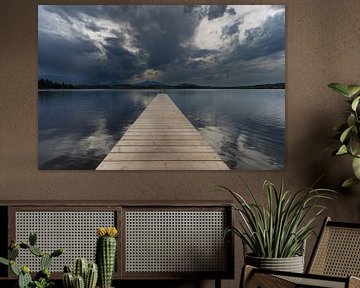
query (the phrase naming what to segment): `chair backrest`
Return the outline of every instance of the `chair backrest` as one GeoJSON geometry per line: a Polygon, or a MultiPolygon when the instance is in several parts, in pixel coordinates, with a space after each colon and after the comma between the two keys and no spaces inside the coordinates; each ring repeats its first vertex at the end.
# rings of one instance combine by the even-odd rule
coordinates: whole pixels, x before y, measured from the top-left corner
{"type": "Polygon", "coordinates": [[[321,230],[321,232],[310,260],[307,273],[322,275],[337,276],[353,276],[360,277],[360,223],[351,223],[333,222],[330,218],[326,218],[321,230]]]}

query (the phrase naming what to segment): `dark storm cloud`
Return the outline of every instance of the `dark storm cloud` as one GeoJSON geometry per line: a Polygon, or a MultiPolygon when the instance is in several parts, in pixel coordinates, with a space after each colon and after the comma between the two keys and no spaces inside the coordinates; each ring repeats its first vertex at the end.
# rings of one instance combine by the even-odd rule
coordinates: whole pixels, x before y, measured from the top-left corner
{"type": "Polygon", "coordinates": [[[227,11],[228,14],[234,16],[232,15],[236,15],[236,12],[234,8],[228,8],[227,11]]]}
{"type": "Polygon", "coordinates": [[[236,23],[234,24],[229,26],[225,26],[222,30],[222,34],[226,36],[233,36],[231,35],[235,34],[239,32],[239,27],[240,23],[236,23]]]}
{"type": "Polygon", "coordinates": [[[66,82],[72,79],[76,79],[77,81],[82,80],[82,69],[86,69],[91,65],[92,59],[94,54],[98,53],[98,48],[94,46],[92,42],[78,39],[71,41],[66,41],[62,38],[51,35],[44,35],[40,32],[38,41],[39,45],[38,56],[39,54],[39,74],[45,73],[53,76],[56,80],[60,80],[66,76],[66,82]]]}
{"type": "Polygon", "coordinates": [[[98,32],[104,29],[102,29],[102,28],[92,21],[88,21],[90,22],[86,22],[85,25],[86,28],[94,32],[98,32]]]}
{"type": "Polygon", "coordinates": [[[228,5],[211,5],[209,8],[208,13],[207,15],[209,20],[210,20],[221,17],[225,14],[227,6],[228,5]]]}
{"type": "Polygon", "coordinates": [[[284,12],[273,15],[273,17],[269,17],[263,26],[251,29],[245,30],[245,39],[243,43],[237,46],[232,55],[232,56],[228,58],[228,61],[232,61],[235,59],[249,60],[254,59],[268,55],[276,53],[285,49],[285,37],[284,12]]]}
{"type": "MultiPolygon", "coordinates": [[[[236,15],[237,11],[225,5],[201,6],[190,5],[181,7],[176,5],[162,6],[152,5],[148,6],[140,5],[131,6],[125,5],[112,6],[108,5],[52,5],[42,6],[50,20],[61,19],[68,23],[69,31],[61,28],[62,22],[58,21],[58,33],[52,32],[39,20],[39,77],[49,77],[55,80],[77,83],[128,83],[140,78],[149,70],[160,77],[158,81],[174,84],[184,82],[192,82],[200,84],[223,84],[234,85],[240,76],[244,79],[256,79],[256,73],[266,80],[266,67],[262,64],[250,69],[247,65],[255,65],[253,59],[264,57],[278,61],[272,54],[280,55],[284,48],[284,13],[280,12],[268,18],[262,26],[245,31],[245,37],[241,43],[237,40],[238,33],[242,30],[243,19],[237,16],[236,20],[225,26],[220,31],[222,39],[232,46],[227,55],[221,50],[200,48],[185,44],[194,37],[194,32],[201,20],[216,21],[219,17],[236,15]],[[101,35],[102,41],[95,41],[97,35],[101,35]]],[[[278,76],[277,82],[283,81],[282,69],[271,73],[278,76]]]]}
{"type": "MultiPolygon", "coordinates": [[[[141,59],[136,58],[140,55],[135,56],[122,47],[124,40],[124,35],[120,31],[110,30],[117,38],[107,38],[103,47],[105,51],[108,63],[101,63],[107,66],[110,72],[97,79],[101,79],[110,73],[113,81],[123,79],[131,81],[131,76],[145,70],[141,65],[147,55],[147,63],[150,68],[155,69],[160,69],[186,51],[180,44],[192,35],[194,27],[199,19],[189,14],[184,16],[184,12],[175,6],[162,7],[160,10],[155,6],[95,6],[94,11],[87,6],[63,6],[50,6],[46,7],[47,11],[59,16],[67,22],[72,23],[76,20],[85,24],[85,27],[93,31],[99,31],[105,29],[88,21],[85,16],[97,17],[99,19],[105,19],[120,23],[128,21],[132,28],[137,34],[138,41],[134,43],[140,50],[145,52],[140,52],[141,59]]],[[[54,54],[47,50],[47,54],[38,53],[41,58],[39,65],[43,69],[43,62],[49,62],[45,59],[54,57],[54,54]]],[[[90,63],[81,65],[84,69],[84,74],[88,74],[90,63]]],[[[65,59],[61,59],[64,66],[71,65],[65,59]]],[[[80,41],[77,45],[83,46],[87,44],[80,41]]],[[[55,65],[60,71],[61,65],[55,65]]],[[[96,66],[92,68],[100,71],[96,66]]],[[[42,46],[41,41],[38,46],[42,46]]]]}

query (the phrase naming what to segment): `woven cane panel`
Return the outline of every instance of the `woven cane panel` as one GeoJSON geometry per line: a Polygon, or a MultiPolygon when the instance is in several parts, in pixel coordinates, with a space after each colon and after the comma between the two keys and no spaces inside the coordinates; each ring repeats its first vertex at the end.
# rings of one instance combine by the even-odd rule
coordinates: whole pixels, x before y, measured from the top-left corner
{"type": "Polygon", "coordinates": [[[325,288],[323,287],[330,288],[344,288],[346,287],[345,282],[345,278],[343,282],[327,280],[319,279],[304,278],[300,277],[286,276],[280,276],[278,275],[273,278],[280,278],[288,281],[294,284],[293,288],[294,287],[320,287],[325,288]]]}
{"type": "Polygon", "coordinates": [[[320,244],[310,272],[317,274],[336,276],[353,276],[360,277],[360,229],[339,227],[326,227],[322,235],[324,235],[320,244]]]}
{"type": "MultiPolygon", "coordinates": [[[[115,226],[115,211],[16,211],[16,242],[24,241],[28,243],[29,233],[33,231],[37,233],[37,246],[45,252],[50,253],[57,249],[62,248],[66,251],[64,254],[53,259],[50,269],[53,272],[62,272],[64,264],[72,267],[74,260],[79,257],[85,257],[89,260],[94,261],[96,248],[96,228],[106,226],[115,226]]],[[[40,267],[40,258],[34,256],[28,251],[21,250],[18,258],[18,262],[28,265],[31,271],[38,271],[40,267]]]]}
{"type": "Polygon", "coordinates": [[[189,210],[171,211],[146,211],[142,210],[140,211],[126,211],[126,241],[125,245],[126,249],[126,272],[219,272],[226,271],[226,252],[223,237],[223,232],[226,224],[224,211],[187,211],[189,210]]]}

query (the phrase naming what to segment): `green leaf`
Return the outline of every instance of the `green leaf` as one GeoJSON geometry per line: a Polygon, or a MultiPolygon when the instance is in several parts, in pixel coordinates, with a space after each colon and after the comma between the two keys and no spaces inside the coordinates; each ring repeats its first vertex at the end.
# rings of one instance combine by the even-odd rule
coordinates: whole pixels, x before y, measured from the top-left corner
{"type": "Polygon", "coordinates": [[[360,96],[356,97],[352,102],[351,107],[353,111],[357,111],[356,110],[360,100],[360,96]]]}
{"type": "Polygon", "coordinates": [[[360,92],[360,85],[348,85],[347,88],[348,91],[351,96],[353,96],[360,92]]]}
{"type": "Polygon", "coordinates": [[[347,86],[340,83],[332,83],[327,86],[332,89],[341,95],[349,98],[351,97],[350,91],[349,93],[347,86]]]}
{"type": "Polygon", "coordinates": [[[347,119],[347,123],[349,127],[354,126],[355,126],[356,122],[356,116],[352,113],[350,114],[349,115],[347,119]]]}
{"type": "Polygon", "coordinates": [[[338,150],[336,153],[336,155],[343,155],[348,153],[348,149],[347,149],[346,145],[342,145],[338,150]]]}
{"type": "Polygon", "coordinates": [[[352,166],[354,173],[356,177],[356,178],[360,180],[360,158],[354,157],[352,164],[352,166]]]}
{"type": "Polygon", "coordinates": [[[360,183],[360,180],[355,177],[352,177],[343,182],[342,187],[347,188],[353,185],[358,184],[360,183]]]}
{"type": "Polygon", "coordinates": [[[349,145],[351,148],[351,154],[355,157],[359,157],[360,155],[360,138],[356,135],[354,135],[350,137],[349,145]]]}
{"type": "Polygon", "coordinates": [[[345,143],[344,142],[346,139],[349,133],[352,129],[352,127],[349,127],[341,134],[340,139],[341,143],[345,143]]]}

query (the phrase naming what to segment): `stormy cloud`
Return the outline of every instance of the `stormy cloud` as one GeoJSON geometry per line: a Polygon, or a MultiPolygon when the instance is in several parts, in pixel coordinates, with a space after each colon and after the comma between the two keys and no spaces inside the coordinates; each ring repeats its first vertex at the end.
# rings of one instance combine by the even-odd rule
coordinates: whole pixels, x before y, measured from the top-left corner
{"type": "Polygon", "coordinates": [[[150,5],[39,5],[38,10],[38,34],[39,78],[44,78],[77,84],[116,84],[133,83],[149,80],[170,84],[191,83],[202,85],[225,85],[229,86],[267,83],[284,81],[285,13],[283,5],[240,5],[228,6],[224,5],[204,6],[150,5]]]}

